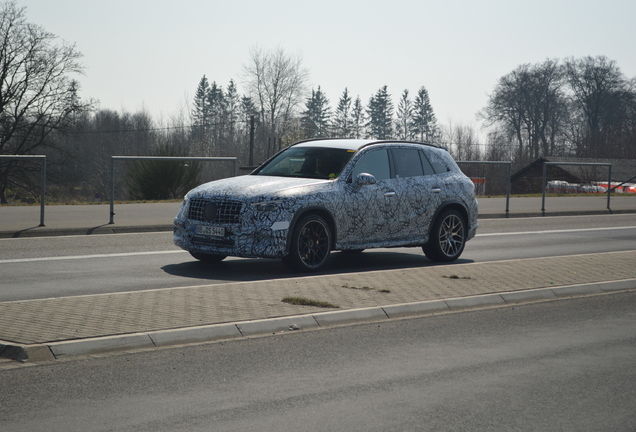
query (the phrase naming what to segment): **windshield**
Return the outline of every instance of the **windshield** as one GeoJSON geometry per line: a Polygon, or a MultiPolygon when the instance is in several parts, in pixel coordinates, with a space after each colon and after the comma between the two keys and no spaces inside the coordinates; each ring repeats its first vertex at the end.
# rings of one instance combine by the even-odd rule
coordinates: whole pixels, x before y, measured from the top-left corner
{"type": "Polygon", "coordinates": [[[323,179],[333,179],[338,177],[355,152],[354,150],[332,148],[310,147],[292,147],[281,153],[264,166],[257,171],[254,175],[293,177],[301,177],[323,179]]]}

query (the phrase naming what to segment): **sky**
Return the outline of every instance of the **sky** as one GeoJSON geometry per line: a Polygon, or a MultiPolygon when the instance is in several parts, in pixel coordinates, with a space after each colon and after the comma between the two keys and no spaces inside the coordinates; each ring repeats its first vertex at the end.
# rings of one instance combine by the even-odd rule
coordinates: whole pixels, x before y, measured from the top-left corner
{"type": "Polygon", "coordinates": [[[300,54],[309,73],[309,88],[322,87],[334,109],[345,88],[364,103],[386,84],[395,106],[404,88],[414,97],[419,87],[426,87],[439,124],[481,126],[475,114],[484,107],[498,80],[524,63],[536,64],[551,59],[604,55],[615,62],[628,78],[636,77],[636,0],[482,0],[478,1],[460,0],[326,0],[309,2],[301,0],[106,0],[16,0],[19,7],[26,7],[26,19],[72,44],[83,54],[84,75],[77,77],[81,85],[80,97],[99,99],[99,108],[130,112],[148,111],[156,121],[167,122],[189,110],[197,86],[203,75],[224,88],[232,78],[244,93],[243,66],[248,62],[250,49],[257,45],[265,49],[282,48],[291,55],[300,54]]]}

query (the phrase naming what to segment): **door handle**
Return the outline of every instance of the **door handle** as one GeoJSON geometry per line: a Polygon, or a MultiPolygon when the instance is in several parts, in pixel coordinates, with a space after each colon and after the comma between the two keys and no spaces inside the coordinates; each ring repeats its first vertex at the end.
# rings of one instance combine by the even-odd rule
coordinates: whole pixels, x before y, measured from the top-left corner
{"type": "Polygon", "coordinates": [[[441,188],[435,187],[436,188],[432,188],[432,192],[435,193],[439,193],[441,192],[441,188]]]}

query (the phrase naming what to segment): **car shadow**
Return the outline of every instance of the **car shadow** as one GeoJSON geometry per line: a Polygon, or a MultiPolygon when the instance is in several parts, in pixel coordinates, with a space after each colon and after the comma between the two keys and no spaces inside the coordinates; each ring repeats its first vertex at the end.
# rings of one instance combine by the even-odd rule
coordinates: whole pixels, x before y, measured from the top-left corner
{"type": "Polygon", "coordinates": [[[468,259],[459,259],[452,263],[439,263],[431,261],[422,254],[390,251],[386,250],[371,250],[360,253],[351,253],[335,252],[331,254],[330,260],[322,271],[311,273],[292,272],[278,259],[227,259],[219,263],[208,264],[195,260],[163,266],[161,269],[172,276],[202,280],[212,280],[232,282],[255,281],[292,278],[308,276],[327,275],[414,268],[433,266],[461,264],[475,262],[468,259]]]}

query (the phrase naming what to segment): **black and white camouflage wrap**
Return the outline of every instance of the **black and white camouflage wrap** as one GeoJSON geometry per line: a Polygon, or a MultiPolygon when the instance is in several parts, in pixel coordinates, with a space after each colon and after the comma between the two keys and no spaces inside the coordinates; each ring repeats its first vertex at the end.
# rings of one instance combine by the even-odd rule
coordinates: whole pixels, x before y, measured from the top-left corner
{"type": "MultiPolygon", "coordinates": [[[[194,189],[187,194],[174,221],[174,244],[191,252],[243,257],[281,258],[287,254],[288,238],[298,217],[307,212],[318,212],[332,223],[336,250],[351,250],[398,246],[420,246],[428,242],[429,229],[437,210],[445,205],[452,203],[462,205],[468,213],[466,241],[474,237],[477,227],[477,203],[472,182],[460,170],[446,151],[432,147],[425,147],[426,155],[432,164],[443,164],[449,170],[440,174],[383,180],[371,185],[358,185],[353,181],[347,181],[355,164],[363,154],[377,145],[362,148],[356,153],[338,178],[329,180],[250,175],[224,179],[204,184],[194,189]],[[239,216],[231,223],[198,221],[187,218],[192,200],[219,202],[229,201],[242,203],[239,216]],[[226,234],[223,238],[195,234],[197,225],[223,226],[226,234]]],[[[414,144],[398,144],[409,148],[414,144]]]]}

